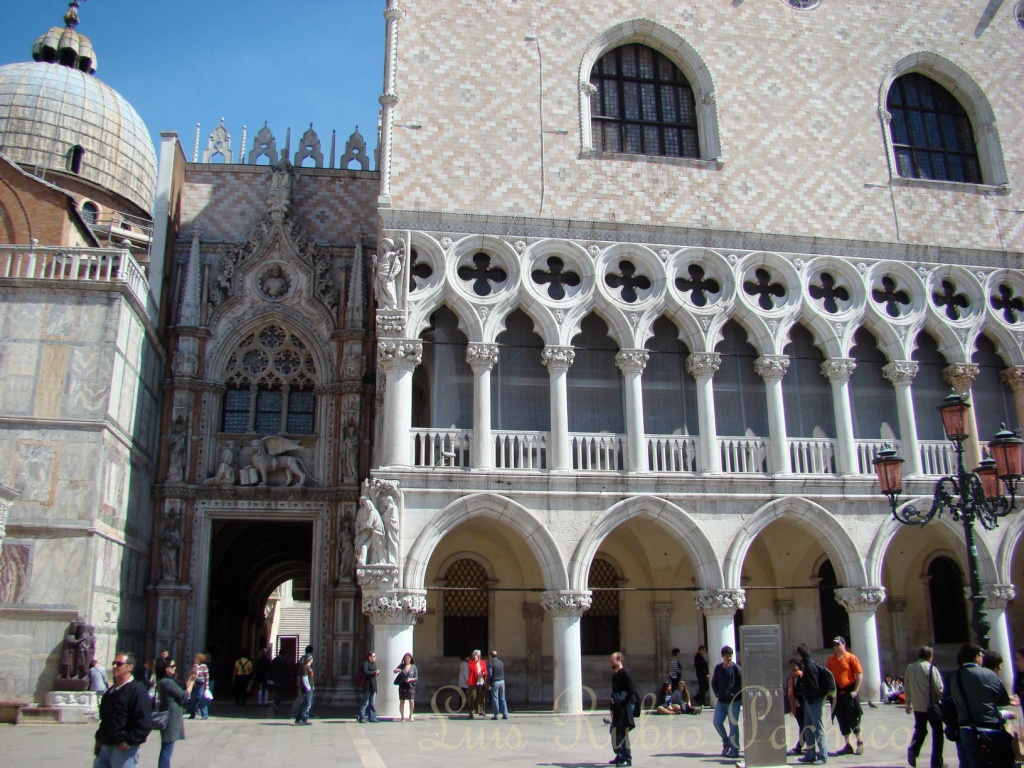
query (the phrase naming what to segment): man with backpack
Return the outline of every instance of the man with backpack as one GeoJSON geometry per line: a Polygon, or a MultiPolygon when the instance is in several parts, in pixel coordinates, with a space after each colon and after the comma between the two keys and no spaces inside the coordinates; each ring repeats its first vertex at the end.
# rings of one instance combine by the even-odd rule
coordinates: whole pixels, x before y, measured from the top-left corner
{"type": "Polygon", "coordinates": [[[236,706],[244,706],[251,690],[250,686],[250,682],[253,671],[253,661],[244,653],[235,661],[232,678],[232,682],[234,689],[236,706]]]}
{"type": "Polygon", "coordinates": [[[814,765],[825,765],[828,758],[826,734],[824,724],[824,703],[834,685],[831,673],[827,668],[817,665],[811,656],[809,648],[806,644],[800,644],[796,649],[796,653],[800,660],[803,673],[801,680],[801,689],[804,702],[804,732],[802,736],[803,742],[807,747],[806,754],[797,762],[814,765]]]}

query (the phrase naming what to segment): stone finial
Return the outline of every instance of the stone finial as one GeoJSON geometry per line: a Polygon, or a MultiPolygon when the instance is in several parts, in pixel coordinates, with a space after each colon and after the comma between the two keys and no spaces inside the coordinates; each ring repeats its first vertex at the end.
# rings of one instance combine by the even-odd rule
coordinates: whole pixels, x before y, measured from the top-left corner
{"type": "Polygon", "coordinates": [[[248,164],[256,164],[259,157],[266,156],[272,166],[277,164],[278,158],[278,153],[276,147],[276,140],[266,121],[264,125],[257,133],[253,142],[253,148],[250,153],[248,159],[248,164]]]}
{"type": "Polygon", "coordinates": [[[299,143],[299,147],[294,156],[293,162],[295,166],[301,167],[305,158],[313,158],[316,168],[323,168],[324,164],[324,157],[321,151],[321,143],[317,134],[314,130],[311,122],[309,128],[303,135],[299,143]]]}
{"type": "Polygon", "coordinates": [[[233,159],[233,153],[231,147],[231,138],[225,126],[223,116],[220,123],[210,135],[206,148],[203,153],[202,162],[207,163],[212,162],[212,158],[219,154],[224,158],[223,162],[230,164],[233,159]]]}
{"type": "Polygon", "coordinates": [[[356,130],[349,138],[346,143],[344,154],[339,165],[342,168],[348,169],[350,165],[353,161],[358,162],[361,170],[368,171],[370,166],[370,161],[366,151],[366,143],[356,125],[356,130]]]}

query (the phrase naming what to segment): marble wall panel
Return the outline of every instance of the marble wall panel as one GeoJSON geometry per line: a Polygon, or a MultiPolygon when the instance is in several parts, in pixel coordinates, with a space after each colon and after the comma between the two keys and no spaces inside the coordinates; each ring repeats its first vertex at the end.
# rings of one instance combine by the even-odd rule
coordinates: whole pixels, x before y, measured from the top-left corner
{"type": "Polygon", "coordinates": [[[67,416],[79,419],[99,419],[103,417],[108,397],[107,388],[110,380],[113,363],[108,348],[97,346],[75,346],[70,351],[67,380],[67,388],[64,400],[64,411],[67,416]]]}
{"type": "Polygon", "coordinates": [[[0,603],[19,604],[24,602],[25,596],[31,576],[32,552],[32,545],[16,543],[12,540],[7,540],[0,552],[0,603]]]}
{"type": "Polygon", "coordinates": [[[51,690],[56,676],[60,650],[70,618],[62,617],[56,618],[32,618],[0,617],[0,697],[34,699],[41,702],[43,694],[51,690]]]}
{"type": "Polygon", "coordinates": [[[89,538],[82,536],[36,539],[32,544],[31,577],[24,595],[24,602],[35,605],[56,606],[67,606],[84,613],[88,606],[91,589],[90,570],[89,564],[91,559],[89,538]]]}
{"type": "Polygon", "coordinates": [[[20,497],[15,507],[26,506],[52,506],[56,495],[57,481],[61,458],[62,446],[59,442],[32,440],[18,440],[15,456],[16,468],[14,474],[16,479],[13,487],[19,491],[20,497]]]}
{"type": "Polygon", "coordinates": [[[43,312],[43,307],[41,303],[32,300],[32,296],[10,290],[0,291],[0,336],[6,339],[20,338],[25,339],[35,339],[39,338],[43,312]]]}
{"type": "Polygon", "coordinates": [[[82,297],[72,295],[62,296],[58,300],[50,302],[45,305],[42,325],[42,339],[71,340],[77,338],[82,320],[82,297]]]}

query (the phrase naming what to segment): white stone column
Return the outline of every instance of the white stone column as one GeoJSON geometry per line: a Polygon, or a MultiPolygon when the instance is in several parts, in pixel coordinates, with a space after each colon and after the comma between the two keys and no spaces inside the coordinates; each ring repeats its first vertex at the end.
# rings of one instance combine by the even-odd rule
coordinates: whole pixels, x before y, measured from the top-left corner
{"type": "Polygon", "coordinates": [[[1024,425],[1024,366],[1013,366],[1003,370],[1000,375],[1001,382],[1013,392],[1014,398],[1017,425],[1024,425]]]}
{"type": "Polygon", "coordinates": [[[919,475],[921,471],[921,460],[916,428],[916,421],[912,396],[911,385],[919,370],[918,364],[913,361],[893,361],[882,367],[883,376],[894,385],[900,430],[901,454],[905,461],[903,472],[905,476],[919,475]]]}
{"type": "Polygon", "coordinates": [[[379,340],[377,345],[378,361],[386,376],[386,392],[384,400],[383,441],[380,464],[384,466],[407,466],[411,464],[411,441],[410,437],[412,406],[412,375],[415,368],[422,360],[422,341],[411,339],[384,339],[379,340]]]}
{"type": "Polygon", "coordinates": [[[686,358],[687,372],[695,378],[696,382],[700,455],[700,471],[705,474],[721,473],[721,457],[717,440],[717,431],[713,384],[713,376],[721,364],[721,355],[713,353],[693,353],[686,358]]]}
{"type": "MultiPolygon", "coordinates": [[[[712,670],[720,657],[720,649],[727,644],[734,649],[736,662],[742,665],[742,661],[739,657],[735,632],[735,613],[745,606],[745,591],[741,589],[729,590],[714,590],[700,590],[694,593],[694,600],[697,610],[704,615],[707,625],[707,648],[712,670]]],[[[709,695],[712,706],[717,701],[712,690],[709,695]]]]}
{"type": "Polygon", "coordinates": [[[885,599],[885,591],[883,587],[849,587],[835,590],[835,598],[847,610],[850,620],[850,649],[860,661],[863,671],[863,679],[859,694],[862,701],[879,701],[882,678],[880,668],[879,649],[877,633],[876,609],[885,599]]]}
{"type": "Polygon", "coordinates": [[[498,345],[479,343],[470,343],[467,347],[467,362],[472,369],[474,376],[474,430],[472,454],[472,467],[478,469],[491,469],[494,465],[494,445],[491,433],[491,407],[490,374],[498,359],[498,345]]]}
{"type": "Polygon", "coordinates": [[[624,379],[625,407],[627,438],[627,472],[648,472],[648,459],[645,440],[642,382],[642,374],[649,358],[649,353],[642,349],[623,349],[616,354],[616,364],[622,372],[624,379]]]}
{"type": "Polygon", "coordinates": [[[856,360],[844,358],[834,358],[821,363],[820,368],[822,375],[828,379],[831,385],[836,433],[836,446],[837,450],[836,465],[837,472],[842,475],[851,475],[859,473],[855,444],[849,388],[849,380],[856,366],[856,360]]]}
{"type": "Polygon", "coordinates": [[[398,0],[389,0],[384,14],[386,21],[386,37],[384,91],[379,100],[382,107],[381,116],[381,134],[378,163],[378,170],[381,174],[381,187],[379,201],[380,207],[390,207],[391,199],[391,162],[393,138],[394,109],[399,100],[396,91],[397,78],[398,32],[398,22],[403,16],[398,0]]]}
{"type": "Polygon", "coordinates": [[[762,377],[765,382],[772,458],[770,472],[776,475],[791,474],[790,454],[786,429],[784,403],[782,389],[782,379],[787,371],[790,363],[789,358],[783,355],[763,355],[756,359],[754,365],[756,373],[762,377]]]}
{"type": "MultiPolygon", "coordinates": [[[[971,388],[980,372],[980,368],[977,364],[963,363],[947,366],[943,371],[943,378],[958,395],[971,395],[971,388]]],[[[966,467],[970,470],[979,465],[982,458],[976,419],[976,413],[977,409],[971,397],[970,402],[972,406],[965,415],[966,428],[968,435],[967,439],[964,443],[964,459],[966,467]]]]}
{"type": "Polygon", "coordinates": [[[553,656],[554,678],[553,682],[554,712],[566,714],[583,714],[582,656],[579,621],[584,612],[590,608],[592,601],[591,592],[549,591],[541,593],[541,605],[552,615],[553,633],[553,656]]]}
{"type": "Polygon", "coordinates": [[[1014,650],[1011,645],[1008,625],[1006,617],[1007,603],[1015,598],[1015,587],[1010,584],[983,585],[982,592],[985,598],[984,606],[991,628],[989,634],[991,649],[999,652],[1004,660],[1001,677],[1007,689],[1013,691],[1014,650]]]}
{"type": "Polygon", "coordinates": [[[550,380],[550,442],[548,452],[548,469],[553,470],[572,470],[572,464],[568,427],[567,372],[574,361],[574,350],[570,347],[549,346],[542,351],[542,363],[548,368],[550,380]]]}
{"type": "MultiPolygon", "coordinates": [[[[398,687],[391,684],[391,673],[400,663],[405,653],[415,654],[413,643],[414,628],[418,618],[426,609],[426,593],[422,590],[390,590],[386,592],[364,587],[362,599],[362,611],[369,616],[374,628],[374,641],[372,650],[376,653],[378,666],[381,673],[378,679],[378,691],[375,704],[378,714],[383,717],[399,717],[398,687]]],[[[356,575],[362,585],[367,581],[361,568],[356,575]]]]}
{"type": "Polygon", "coordinates": [[[907,598],[889,598],[885,601],[891,617],[892,625],[892,645],[894,657],[895,670],[899,671],[905,669],[906,665],[915,660],[911,658],[908,653],[905,626],[905,611],[907,602],[907,598]]]}

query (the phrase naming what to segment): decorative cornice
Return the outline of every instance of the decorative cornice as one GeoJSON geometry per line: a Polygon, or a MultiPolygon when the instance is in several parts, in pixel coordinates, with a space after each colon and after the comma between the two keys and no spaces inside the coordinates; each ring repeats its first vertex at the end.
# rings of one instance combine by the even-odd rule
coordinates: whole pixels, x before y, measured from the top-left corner
{"type": "Polygon", "coordinates": [[[541,358],[542,363],[551,370],[567,370],[574,363],[575,353],[573,347],[552,346],[544,347],[541,358]]]}
{"type": "Polygon", "coordinates": [[[765,380],[782,379],[785,375],[790,365],[790,360],[788,356],[782,355],[763,355],[754,360],[754,366],[755,372],[765,380]]]}
{"type": "Polygon", "coordinates": [[[480,369],[491,370],[498,361],[498,345],[474,342],[470,342],[467,347],[466,358],[467,362],[474,371],[480,369]]]}
{"type": "Polygon", "coordinates": [[[982,586],[982,593],[985,599],[984,608],[987,610],[1005,610],[1009,601],[1015,599],[1015,587],[1011,584],[992,584],[982,586]]]}
{"type": "Polygon", "coordinates": [[[649,359],[649,354],[646,350],[638,349],[624,349],[617,353],[615,359],[616,364],[623,373],[642,373],[644,370],[649,359]]]}
{"type": "Polygon", "coordinates": [[[891,381],[894,385],[903,384],[909,384],[913,382],[919,370],[919,366],[917,362],[911,361],[892,361],[882,367],[883,377],[891,381]]]}
{"type": "Polygon", "coordinates": [[[884,587],[850,587],[835,589],[835,599],[849,612],[875,612],[878,606],[884,602],[886,597],[884,587]]]}
{"type": "Polygon", "coordinates": [[[692,353],[686,359],[686,368],[688,373],[696,378],[713,376],[719,369],[721,365],[721,354],[712,352],[711,353],[704,352],[700,353],[692,353]]]}
{"type": "Polygon", "coordinates": [[[824,361],[820,365],[820,370],[823,376],[831,382],[848,382],[856,366],[856,362],[854,359],[840,358],[835,358],[824,361]]]}
{"type": "Polygon", "coordinates": [[[696,608],[706,616],[734,616],[737,610],[742,610],[745,605],[745,591],[741,589],[735,590],[718,590],[701,590],[694,593],[694,601],[696,608]]]}
{"type": "Polygon", "coordinates": [[[592,606],[592,593],[588,592],[558,591],[546,591],[541,594],[540,605],[554,617],[580,617],[592,606]]]}

